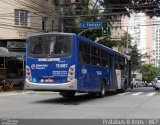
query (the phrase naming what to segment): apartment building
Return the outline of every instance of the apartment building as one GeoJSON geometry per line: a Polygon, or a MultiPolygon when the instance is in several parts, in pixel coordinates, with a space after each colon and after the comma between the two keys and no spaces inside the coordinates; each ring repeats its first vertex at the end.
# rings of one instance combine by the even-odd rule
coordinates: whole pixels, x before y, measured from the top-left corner
{"type": "Polygon", "coordinates": [[[153,43],[152,42],[153,46],[153,51],[150,52],[152,56],[151,61],[155,66],[160,67],[160,26],[158,24],[159,24],[160,20],[160,17],[153,17],[152,19],[152,23],[155,24],[157,24],[157,25],[153,25],[152,29],[153,31],[152,35],[153,43]]]}
{"type": "Polygon", "coordinates": [[[52,0],[2,0],[0,2],[0,68],[3,69],[4,74],[8,74],[5,76],[0,73],[0,78],[3,77],[20,77],[23,75],[24,63],[23,59],[24,59],[26,49],[26,45],[25,40],[27,36],[32,34],[46,32],[58,31],[59,27],[59,18],[57,13],[56,13],[54,5],[52,0]]]}
{"type": "Polygon", "coordinates": [[[128,31],[133,39],[132,40],[132,45],[136,44],[139,51],[143,56],[142,60],[141,61],[147,64],[149,63],[153,63],[153,61],[152,61],[154,57],[153,54],[154,46],[153,37],[156,35],[152,35],[156,32],[155,31],[152,26],[153,22],[151,18],[146,16],[144,13],[139,13],[137,14],[133,14],[129,17],[124,17],[122,24],[122,25],[126,27],[124,27],[126,31],[128,31]]]}

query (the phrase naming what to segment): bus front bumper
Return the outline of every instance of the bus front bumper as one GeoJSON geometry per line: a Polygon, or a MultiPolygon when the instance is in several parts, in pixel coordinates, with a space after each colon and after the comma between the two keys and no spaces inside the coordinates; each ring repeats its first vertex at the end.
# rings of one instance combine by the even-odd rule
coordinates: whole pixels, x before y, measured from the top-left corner
{"type": "Polygon", "coordinates": [[[64,91],[69,90],[76,91],[77,89],[77,79],[74,79],[73,81],[66,83],[55,84],[53,83],[36,83],[30,82],[27,80],[25,80],[25,89],[28,90],[37,90],[42,91],[40,90],[45,91],[64,91]]]}

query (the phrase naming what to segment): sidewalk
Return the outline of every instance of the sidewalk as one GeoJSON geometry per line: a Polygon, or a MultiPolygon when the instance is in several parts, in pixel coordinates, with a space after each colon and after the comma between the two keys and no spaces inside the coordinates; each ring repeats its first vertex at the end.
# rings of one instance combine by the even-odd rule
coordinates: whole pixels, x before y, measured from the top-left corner
{"type": "Polygon", "coordinates": [[[0,92],[0,96],[8,96],[13,95],[26,94],[26,91],[24,90],[14,90],[16,91],[12,90],[14,91],[6,91],[0,92]]]}
{"type": "Polygon", "coordinates": [[[0,92],[0,96],[9,96],[22,95],[36,94],[56,94],[54,93],[58,94],[60,92],[46,91],[39,91],[25,90],[16,90],[14,91],[10,91],[0,92]]]}

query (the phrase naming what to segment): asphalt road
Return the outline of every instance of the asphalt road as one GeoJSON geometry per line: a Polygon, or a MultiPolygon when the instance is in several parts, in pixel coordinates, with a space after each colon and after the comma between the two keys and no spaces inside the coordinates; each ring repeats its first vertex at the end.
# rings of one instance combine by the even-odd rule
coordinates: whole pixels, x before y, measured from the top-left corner
{"type": "Polygon", "coordinates": [[[107,96],[104,98],[93,98],[86,94],[78,94],[72,98],[65,98],[61,97],[58,93],[48,92],[34,92],[30,91],[24,92],[14,92],[0,93],[0,118],[5,118],[28,119],[71,119],[107,119],[111,118],[118,119],[137,119],[135,118],[142,119],[148,119],[154,118],[152,119],[160,118],[160,92],[155,90],[151,87],[144,87],[138,88],[132,90],[128,90],[124,93],[114,93],[116,92],[107,93],[107,96]]]}

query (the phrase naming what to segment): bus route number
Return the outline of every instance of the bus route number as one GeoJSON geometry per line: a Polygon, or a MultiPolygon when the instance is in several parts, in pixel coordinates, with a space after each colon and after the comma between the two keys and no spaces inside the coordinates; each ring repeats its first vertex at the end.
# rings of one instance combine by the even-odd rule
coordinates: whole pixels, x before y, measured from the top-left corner
{"type": "Polygon", "coordinates": [[[68,66],[68,64],[56,64],[56,68],[67,68],[68,66]]]}

